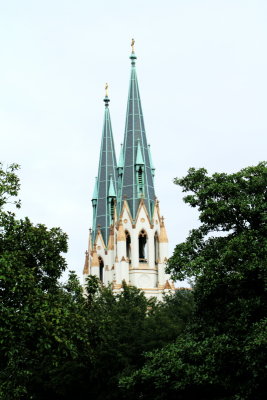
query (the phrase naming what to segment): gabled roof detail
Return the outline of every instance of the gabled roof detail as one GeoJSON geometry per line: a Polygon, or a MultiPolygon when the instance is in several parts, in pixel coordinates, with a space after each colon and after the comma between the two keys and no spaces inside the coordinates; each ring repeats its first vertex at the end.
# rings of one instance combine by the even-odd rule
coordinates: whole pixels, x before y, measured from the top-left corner
{"type": "Polygon", "coordinates": [[[136,59],[137,58],[133,50],[130,57],[132,65],[126,117],[126,121],[123,148],[124,169],[123,170],[122,183],[120,196],[118,204],[120,211],[122,207],[123,199],[126,196],[133,218],[135,218],[140,200],[138,193],[136,171],[136,162],[143,160],[144,169],[143,176],[144,180],[143,191],[143,196],[150,218],[152,217],[152,207],[155,197],[153,177],[147,142],[143,115],[135,65],[136,59]]]}
{"type": "Polygon", "coordinates": [[[93,197],[97,199],[95,211],[95,217],[93,223],[92,236],[93,242],[95,242],[98,226],[100,226],[101,233],[106,247],[107,246],[109,233],[110,219],[110,212],[108,202],[107,200],[109,196],[116,197],[117,191],[117,165],[111,124],[109,108],[109,103],[110,101],[106,93],[104,100],[105,106],[103,129],[102,134],[102,138],[99,161],[98,175],[96,188],[96,192],[93,197]]]}
{"type": "Polygon", "coordinates": [[[131,211],[128,204],[127,200],[124,200],[123,203],[121,211],[120,218],[122,218],[124,214],[124,210],[127,214],[127,218],[128,217],[132,225],[133,223],[133,219],[131,213],[131,211]]]}
{"type": "Polygon", "coordinates": [[[97,245],[95,244],[101,245],[104,249],[106,246],[106,245],[104,241],[100,227],[100,225],[97,230],[97,232],[95,242],[94,244],[97,245]]]}
{"type": "Polygon", "coordinates": [[[136,222],[137,222],[142,209],[143,209],[149,222],[151,226],[151,222],[149,214],[147,210],[146,205],[143,198],[141,198],[138,208],[136,215],[136,222]]]}

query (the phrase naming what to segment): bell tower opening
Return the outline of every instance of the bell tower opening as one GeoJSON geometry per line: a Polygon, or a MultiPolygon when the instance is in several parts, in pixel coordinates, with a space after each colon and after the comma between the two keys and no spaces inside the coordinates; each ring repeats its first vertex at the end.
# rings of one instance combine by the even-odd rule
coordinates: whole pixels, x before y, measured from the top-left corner
{"type": "Polygon", "coordinates": [[[156,232],[154,236],[154,243],[155,259],[155,264],[158,264],[159,260],[159,242],[158,233],[156,232]]]}
{"type": "Polygon", "coordinates": [[[142,230],[139,235],[139,262],[142,263],[146,263],[147,261],[147,235],[145,231],[143,230],[142,230]]]}
{"type": "Polygon", "coordinates": [[[128,259],[130,263],[131,261],[131,237],[128,231],[125,231],[126,239],[126,256],[128,259]]]}
{"type": "Polygon", "coordinates": [[[99,277],[101,282],[103,283],[104,273],[104,263],[102,257],[99,256],[98,258],[99,260],[99,277]]]}

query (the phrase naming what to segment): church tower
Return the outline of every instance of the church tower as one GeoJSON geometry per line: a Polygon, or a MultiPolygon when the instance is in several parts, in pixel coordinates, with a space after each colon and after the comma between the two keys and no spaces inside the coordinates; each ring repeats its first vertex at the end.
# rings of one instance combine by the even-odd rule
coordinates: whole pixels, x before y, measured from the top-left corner
{"type": "Polygon", "coordinates": [[[131,67],[131,72],[126,117],[126,121],[123,145],[121,147],[119,161],[117,166],[116,160],[109,108],[109,99],[106,85],[104,120],[98,172],[92,200],[93,212],[93,226],[89,236],[89,247],[86,253],[84,269],[83,273],[85,278],[90,274],[98,276],[104,284],[111,284],[115,293],[121,290],[123,280],[128,284],[133,285],[143,290],[148,298],[153,296],[161,300],[164,292],[175,289],[173,283],[165,272],[165,268],[168,257],[168,240],[163,217],[160,215],[159,203],[155,196],[154,181],[155,169],[152,163],[150,148],[147,141],[137,77],[136,70],[136,57],[134,49],[134,40],[132,40],[131,67]]]}

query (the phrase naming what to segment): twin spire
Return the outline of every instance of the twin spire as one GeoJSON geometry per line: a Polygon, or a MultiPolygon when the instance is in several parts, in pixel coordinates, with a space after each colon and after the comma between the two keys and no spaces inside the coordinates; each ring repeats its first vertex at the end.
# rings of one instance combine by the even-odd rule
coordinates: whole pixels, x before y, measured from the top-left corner
{"type": "Polygon", "coordinates": [[[132,38],[132,51],[130,56],[131,62],[131,73],[127,107],[124,140],[120,153],[119,161],[117,166],[109,109],[108,84],[105,85],[105,96],[104,101],[105,105],[104,120],[100,153],[98,176],[96,180],[92,202],[93,208],[93,241],[95,241],[97,232],[100,228],[102,236],[106,246],[108,244],[109,230],[114,220],[116,211],[118,216],[120,215],[124,199],[127,199],[128,205],[134,220],[135,218],[141,198],[145,203],[150,218],[152,218],[155,200],[155,196],[153,179],[155,170],[152,163],[150,149],[147,143],[144,121],[136,72],[135,63],[137,58],[135,54],[134,47],[135,42],[132,38]]]}
{"type": "Polygon", "coordinates": [[[98,175],[96,179],[92,202],[93,208],[93,228],[92,233],[94,242],[99,226],[104,240],[107,245],[109,233],[109,228],[114,218],[115,202],[117,191],[117,164],[112,131],[109,108],[108,86],[107,83],[105,87],[106,93],[104,100],[105,106],[103,128],[99,162],[98,175]]]}

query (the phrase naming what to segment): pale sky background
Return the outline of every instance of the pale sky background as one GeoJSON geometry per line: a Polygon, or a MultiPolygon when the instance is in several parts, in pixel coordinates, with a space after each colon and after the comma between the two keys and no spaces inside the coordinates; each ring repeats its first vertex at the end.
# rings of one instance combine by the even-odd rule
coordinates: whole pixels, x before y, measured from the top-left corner
{"type": "Polygon", "coordinates": [[[267,0],[261,0],[169,0],[103,1],[77,0],[0,0],[0,108],[1,160],[7,164],[18,162],[20,166],[22,208],[18,216],[29,216],[34,223],[42,222],[49,227],[60,226],[69,236],[69,250],[67,257],[69,267],[81,276],[91,220],[91,199],[95,177],[97,173],[104,109],[104,83],[109,82],[110,108],[115,144],[118,151],[123,138],[130,71],[130,44],[132,36],[136,39],[137,72],[148,141],[151,145],[152,156],[156,171],[156,192],[166,224],[170,242],[170,256],[175,245],[185,240],[189,230],[198,225],[197,212],[183,203],[181,189],[172,183],[174,177],[184,177],[189,167],[205,167],[210,172],[233,172],[266,159],[267,125],[267,0]]]}

